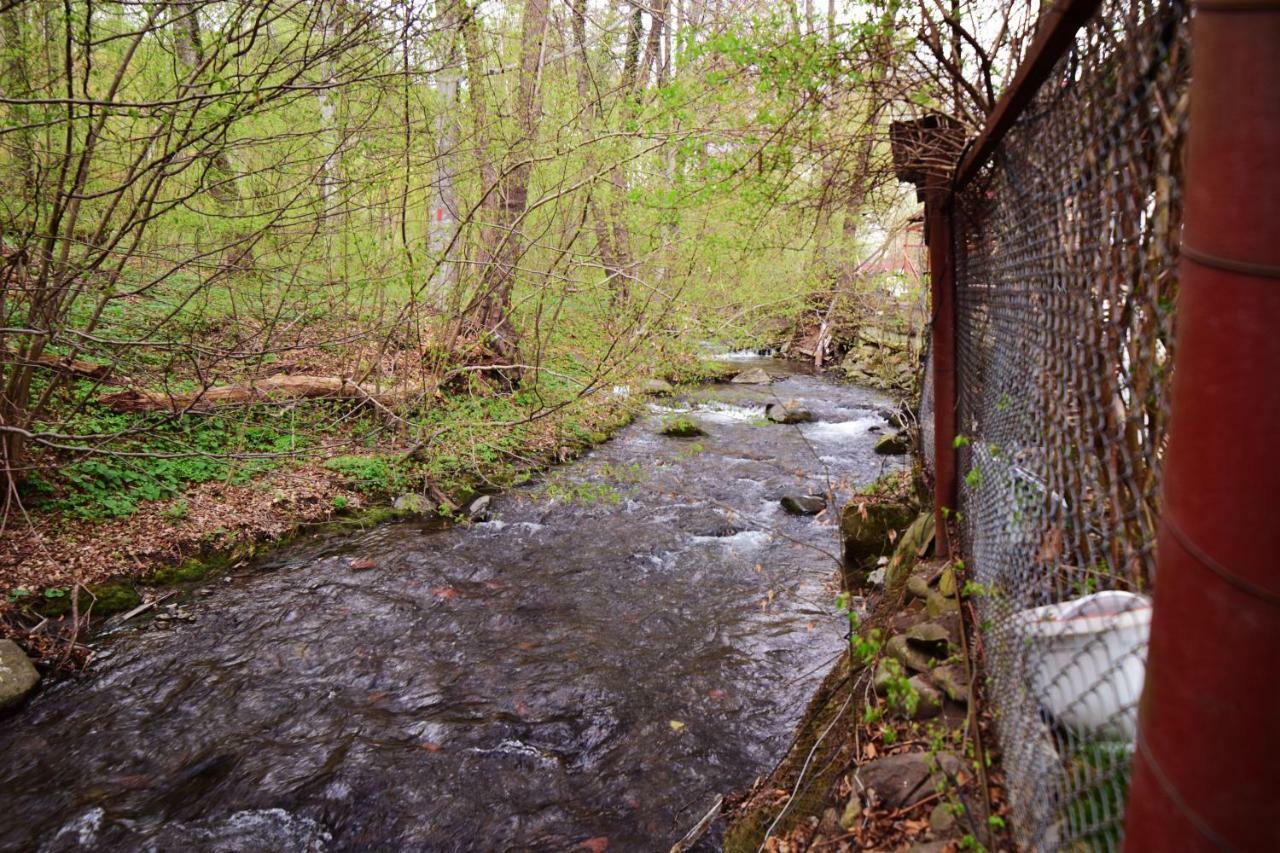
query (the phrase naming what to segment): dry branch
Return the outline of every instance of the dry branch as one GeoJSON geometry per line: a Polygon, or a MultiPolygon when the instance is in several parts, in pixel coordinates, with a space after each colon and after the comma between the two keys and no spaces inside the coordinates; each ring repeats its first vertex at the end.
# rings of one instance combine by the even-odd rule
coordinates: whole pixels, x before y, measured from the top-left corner
{"type": "Polygon", "coordinates": [[[345,399],[362,400],[385,406],[400,404],[416,399],[434,395],[436,390],[434,382],[401,383],[387,388],[368,387],[345,377],[276,374],[261,380],[211,387],[200,392],[177,394],[134,389],[103,395],[98,401],[116,411],[123,412],[166,411],[170,412],[197,411],[219,406],[281,402],[299,399],[345,399]]]}
{"type": "Polygon", "coordinates": [[[10,351],[0,353],[4,362],[35,365],[81,378],[104,380],[110,376],[113,368],[109,365],[79,360],[70,360],[63,356],[52,354],[43,354],[33,359],[23,359],[10,351]]]}

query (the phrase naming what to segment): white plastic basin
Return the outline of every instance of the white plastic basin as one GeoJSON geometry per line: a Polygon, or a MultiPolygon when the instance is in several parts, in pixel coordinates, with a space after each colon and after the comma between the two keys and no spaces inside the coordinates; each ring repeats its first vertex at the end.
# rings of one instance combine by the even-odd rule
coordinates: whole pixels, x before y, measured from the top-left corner
{"type": "Polygon", "coordinates": [[[1133,740],[1136,732],[1136,706],[1142,690],[1152,605],[1147,597],[1123,591],[1106,591],[1059,603],[1022,611],[1014,615],[1014,627],[1026,638],[1032,685],[1038,700],[1059,722],[1086,736],[1133,740]]]}

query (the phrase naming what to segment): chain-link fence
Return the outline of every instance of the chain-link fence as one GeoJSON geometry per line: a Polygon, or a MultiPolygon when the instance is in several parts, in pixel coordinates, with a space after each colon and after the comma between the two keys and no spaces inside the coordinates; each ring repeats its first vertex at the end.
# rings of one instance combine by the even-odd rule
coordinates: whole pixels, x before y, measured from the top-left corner
{"type": "Polygon", "coordinates": [[[935,446],[935,398],[934,394],[932,348],[926,345],[922,360],[923,380],[921,384],[920,398],[918,407],[919,445],[923,460],[924,469],[931,477],[936,465],[935,446]]]}
{"type": "MultiPolygon", "coordinates": [[[[1161,466],[1168,416],[1182,161],[1188,75],[1188,6],[1183,3],[1107,0],[1086,24],[980,171],[954,195],[959,551],[973,580],[968,590],[981,622],[979,637],[1009,790],[1015,836],[1028,849],[1119,847],[1149,623],[1161,466]]],[[[932,389],[926,387],[923,406],[933,408],[932,389]]]]}

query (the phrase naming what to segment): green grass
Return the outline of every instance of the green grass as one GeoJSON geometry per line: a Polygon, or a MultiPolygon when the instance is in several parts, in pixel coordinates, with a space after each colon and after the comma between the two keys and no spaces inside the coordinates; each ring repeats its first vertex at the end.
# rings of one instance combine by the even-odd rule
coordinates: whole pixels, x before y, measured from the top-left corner
{"type": "Polygon", "coordinates": [[[176,498],[191,485],[213,481],[244,484],[286,462],[288,455],[306,448],[312,441],[293,421],[266,407],[233,416],[189,416],[176,419],[158,415],[120,414],[92,404],[85,412],[71,418],[62,429],[84,435],[117,437],[110,440],[111,454],[86,454],[30,478],[24,485],[24,499],[37,510],[62,512],[68,518],[94,520],[124,517],[133,514],[143,502],[176,498]]]}

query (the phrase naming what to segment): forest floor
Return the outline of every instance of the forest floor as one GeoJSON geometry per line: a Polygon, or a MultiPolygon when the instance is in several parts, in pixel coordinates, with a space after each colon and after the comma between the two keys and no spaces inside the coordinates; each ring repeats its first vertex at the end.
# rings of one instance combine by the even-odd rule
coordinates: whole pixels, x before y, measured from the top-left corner
{"type": "MultiPolygon", "coordinates": [[[[77,517],[71,513],[35,511],[10,521],[10,529],[0,543],[0,589],[37,591],[62,589],[78,584],[86,587],[119,577],[143,578],[191,557],[216,554],[247,555],[254,545],[303,533],[306,529],[346,518],[358,520],[375,509],[389,510],[395,495],[365,478],[358,462],[348,466],[327,464],[325,459],[305,458],[247,477],[232,475],[217,481],[195,483],[173,498],[140,502],[131,514],[113,518],[77,517]]],[[[482,490],[486,481],[517,456],[533,468],[552,461],[561,461],[584,447],[584,434],[602,438],[629,418],[630,402],[605,393],[592,395],[561,416],[538,420],[507,458],[475,466],[473,489],[482,490]]],[[[336,459],[374,459],[366,468],[374,468],[386,457],[411,453],[412,446],[383,446],[376,456],[343,455],[336,459]]],[[[462,498],[454,485],[452,498],[462,498]]],[[[442,501],[449,495],[437,493],[442,501]]]]}

